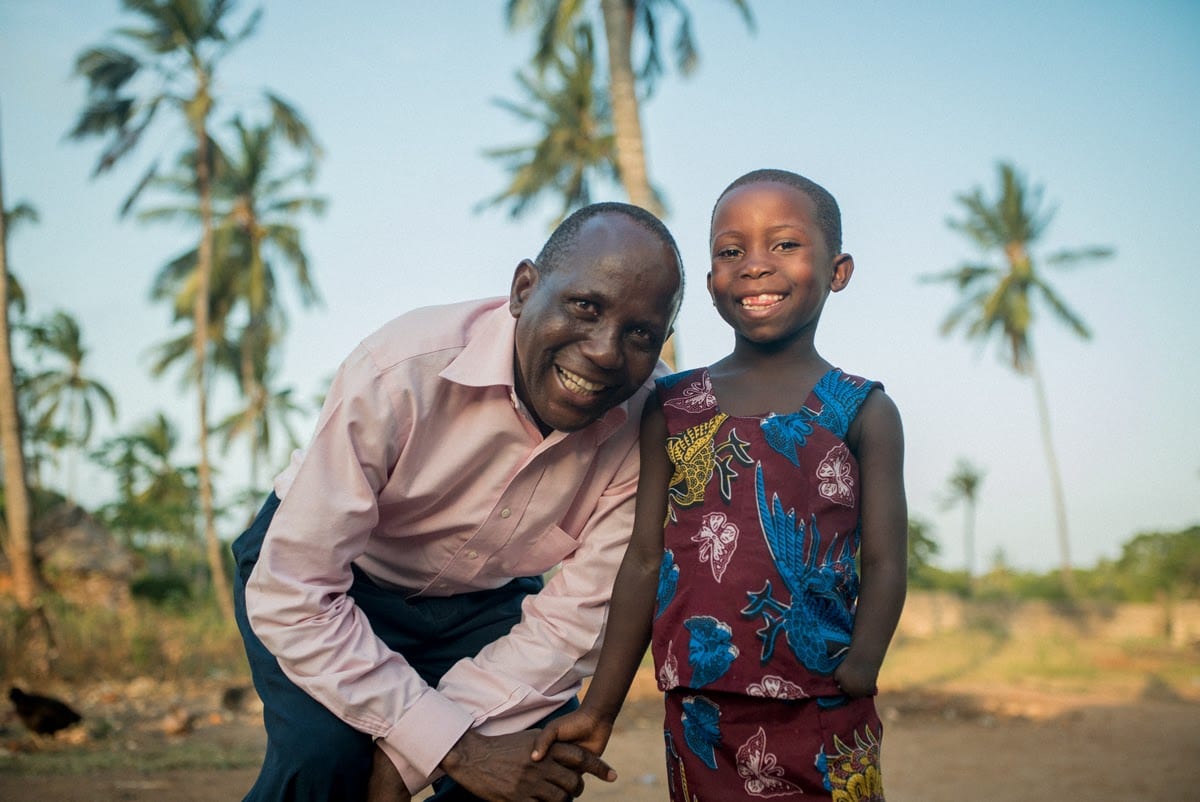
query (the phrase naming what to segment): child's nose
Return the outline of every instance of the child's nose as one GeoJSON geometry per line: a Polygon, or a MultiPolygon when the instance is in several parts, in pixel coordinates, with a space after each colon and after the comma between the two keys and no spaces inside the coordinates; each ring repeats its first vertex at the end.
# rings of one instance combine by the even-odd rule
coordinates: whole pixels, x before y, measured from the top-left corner
{"type": "Polygon", "coordinates": [[[773,267],[768,259],[755,255],[751,255],[743,261],[742,275],[751,278],[758,278],[773,272],[773,267]]]}

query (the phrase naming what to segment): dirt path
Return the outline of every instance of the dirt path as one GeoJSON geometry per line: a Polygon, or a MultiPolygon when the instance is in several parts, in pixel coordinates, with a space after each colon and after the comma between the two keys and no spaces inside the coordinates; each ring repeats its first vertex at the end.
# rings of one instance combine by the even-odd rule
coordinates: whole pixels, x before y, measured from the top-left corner
{"type": "MultiPolygon", "coordinates": [[[[885,722],[884,778],[890,802],[1030,802],[1067,799],[1188,799],[1200,785],[1200,704],[1183,700],[1116,700],[1042,695],[1010,689],[991,688],[948,694],[889,693],[878,702],[885,722]]],[[[26,774],[26,761],[41,757],[12,751],[11,740],[7,758],[0,760],[0,800],[131,802],[171,799],[180,802],[214,802],[240,799],[255,777],[256,769],[173,769],[143,773],[135,756],[126,762],[135,767],[90,769],[83,773],[26,774]]],[[[647,802],[666,799],[662,768],[660,716],[657,699],[631,701],[606,756],[622,775],[616,785],[591,782],[583,799],[647,802]]],[[[262,751],[262,734],[253,714],[226,721],[212,721],[179,738],[179,749],[220,750],[252,760],[262,751]]]]}

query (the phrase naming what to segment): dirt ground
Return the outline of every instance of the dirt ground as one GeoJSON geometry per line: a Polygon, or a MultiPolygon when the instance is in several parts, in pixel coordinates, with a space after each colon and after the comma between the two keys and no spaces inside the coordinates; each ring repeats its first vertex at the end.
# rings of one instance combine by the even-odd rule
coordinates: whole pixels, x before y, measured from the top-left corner
{"type": "MultiPolygon", "coordinates": [[[[883,762],[885,786],[890,802],[1026,802],[1067,799],[1195,799],[1200,782],[1200,702],[1147,689],[1135,696],[1049,694],[992,685],[934,693],[910,690],[885,691],[877,701],[885,724],[883,762]]],[[[81,694],[86,726],[40,741],[23,732],[12,714],[0,719],[0,800],[131,802],[170,799],[180,802],[213,802],[240,799],[253,781],[264,741],[254,699],[243,700],[240,709],[221,701],[220,687],[182,689],[150,683],[99,687],[81,694]]],[[[596,801],[647,802],[666,798],[663,776],[659,701],[643,691],[626,707],[606,756],[622,776],[613,786],[593,779],[583,798],[596,801]]]]}

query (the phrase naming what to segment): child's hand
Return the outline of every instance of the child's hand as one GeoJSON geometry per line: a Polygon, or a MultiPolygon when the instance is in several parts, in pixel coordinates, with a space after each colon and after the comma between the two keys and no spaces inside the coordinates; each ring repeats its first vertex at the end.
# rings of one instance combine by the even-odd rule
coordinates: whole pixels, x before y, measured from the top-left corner
{"type": "Polygon", "coordinates": [[[538,734],[531,757],[535,761],[539,761],[545,756],[556,741],[573,742],[598,756],[603,753],[612,731],[612,721],[602,717],[585,707],[554,719],[538,734]]]}
{"type": "Polygon", "coordinates": [[[878,692],[877,684],[878,668],[856,659],[852,651],[834,671],[834,679],[843,693],[851,697],[862,697],[874,695],[878,692]]]}

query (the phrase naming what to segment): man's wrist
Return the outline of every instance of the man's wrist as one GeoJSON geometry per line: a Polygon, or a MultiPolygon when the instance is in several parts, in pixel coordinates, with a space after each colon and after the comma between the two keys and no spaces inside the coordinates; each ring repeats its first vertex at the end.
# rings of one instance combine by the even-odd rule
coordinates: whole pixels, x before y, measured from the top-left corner
{"type": "Polygon", "coordinates": [[[448,774],[452,774],[467,762],[472,740],[480,737],[469,729],[453,744],[439,763],[439,767],[448,774]]]}

